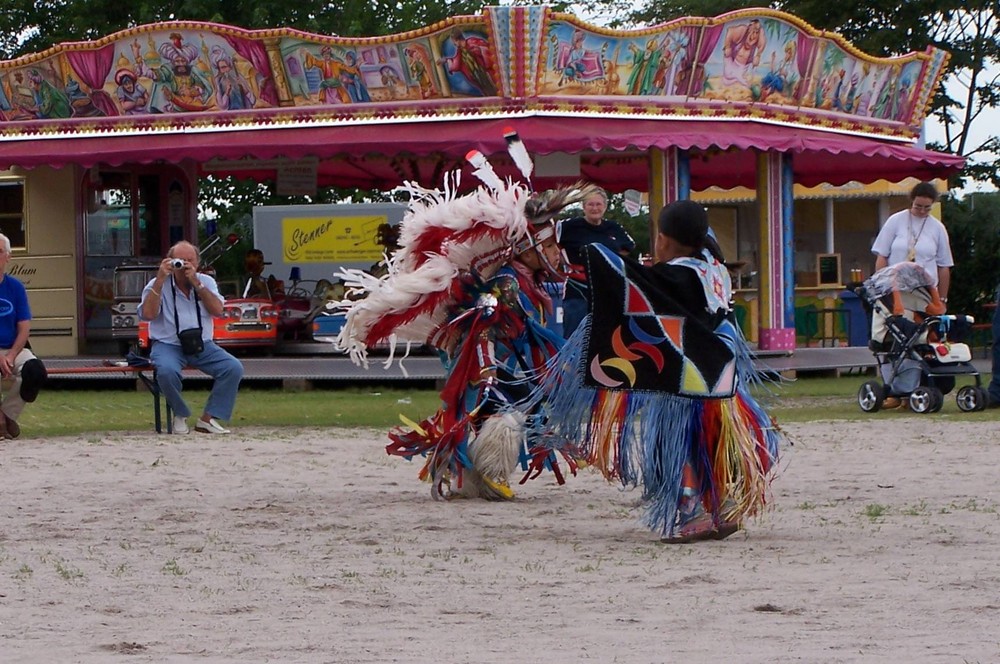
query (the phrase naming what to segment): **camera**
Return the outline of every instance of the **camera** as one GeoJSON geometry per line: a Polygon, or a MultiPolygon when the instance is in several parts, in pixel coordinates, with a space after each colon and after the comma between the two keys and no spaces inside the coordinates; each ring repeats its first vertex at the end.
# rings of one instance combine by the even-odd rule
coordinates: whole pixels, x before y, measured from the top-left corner
{"type": "Polygon", "coordinates": [[[170,262],[171,267],[174,269],[180,269],[184,267],[184,260],[177,258],[173,258],[170,262]]]}

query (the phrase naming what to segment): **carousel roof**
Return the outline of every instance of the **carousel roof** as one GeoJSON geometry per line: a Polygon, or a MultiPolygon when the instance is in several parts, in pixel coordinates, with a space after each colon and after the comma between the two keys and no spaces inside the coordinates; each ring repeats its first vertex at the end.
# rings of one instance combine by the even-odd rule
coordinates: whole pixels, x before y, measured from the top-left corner
{"type": "Polygon", "coordinates": [[[177,23],[142,26],[94,42],[67,44],[0,65],[0,168],[194,161],[203,172],[267,178],[286,164],[307,163],[314,166],[319,183],[388,189],[407,179],[436,185],[443,170],[461,166],[469,149],[492,155],[498,172],[514,172],[505,158],[504,128],[513,126],[533,153],[554,157],[538,160],[540,185],[584,177],[614,190],[648,188],[649,148],[689,150],[693,187],[755,185],[755,150],[791,152],[796,181],[805,185],[944,176],[962,166],[962,158],[919,148],[916,140],[948,55],[936,48],[890,60],[867,57],[836,36],[817,31],[788,14],[750,9],[710,19],[683,19],[645,30],[621,32],[599,29],[543,7],[488,8],[482,16],[458,17],[428,28],[390,37],[355,39],[310,35],[290,30],[251,31],[205,23],[177,23]]]}

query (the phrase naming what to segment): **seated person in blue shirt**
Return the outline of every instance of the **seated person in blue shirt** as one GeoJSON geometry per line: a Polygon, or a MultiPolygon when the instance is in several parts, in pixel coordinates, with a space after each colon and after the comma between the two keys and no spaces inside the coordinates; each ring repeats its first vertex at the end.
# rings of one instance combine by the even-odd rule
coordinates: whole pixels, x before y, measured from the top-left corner
{"type": "Polygon", "coordinates": [[[5,272],[11,256],[11,247],[9,239],[0,233],[0,375],[5,379],[13,379],[0,407],[0,438],[18,438],[21,432],[18,420],[26,402],[34,402],[47,375],[44,364],[30,351],[29,336],[32,317],[25,288],[21,281],[5,272]]]}
{"type": "Polygon", "coordinates": [[[195,431],[222,435],[230,432],[218,420],[231,420],[239,384],[243,374],[243,364],[213,341],[213,317],[223,316],[224,300],[213,277],[198,272],[200,258],[198,248],[184,240],[173,246],[161,263],[156,277],[145,286],[139,311],[140,318],[149,322],[150,358],[156,367],[158,385],[174,413],[173,434],[187,434],[189,430],[187,419],[192,413],[182,397],[182,369],[187,366],[193,366],[214,378],[214,384],[200,419],[195,424],[195,431]]]}
{"type": "Polygon", "coordinates": [[[608,202],[607,194],[601,188],[583,201],[584,216],[572,218],[561,222],[559,226],[558,242],[565,252],[568,260],[573,267],[570,277],[566,284],[566,291],[564,299],[563,334],[568,338],[577,328],[588,311],[588,297],[589,289],[583,268],[582,248],[593,243],[600,244],[623,256],[629,255],[635,246],[634,240],[619,223],[603,218],[608,202]]]}

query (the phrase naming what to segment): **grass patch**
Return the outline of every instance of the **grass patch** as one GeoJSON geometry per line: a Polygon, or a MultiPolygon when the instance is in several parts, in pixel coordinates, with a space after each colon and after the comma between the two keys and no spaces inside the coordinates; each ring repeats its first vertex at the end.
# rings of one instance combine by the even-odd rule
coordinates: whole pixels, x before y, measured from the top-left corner
{"type": "MultiPolygon", "coordinates": [[[[383,388],[348,388],[293,392],[249,386],[240,388],[232,426],[356,427],[387,428],[400,424],[400,414],[417,421],[433,413],[440,403],[437,392],[429,389],[383,388]]],[[[153,423],[152,398],[147,392],[130,389],[59,389],[43,391],[37,402],[27,406],[20,421],[25,436],[33,438],[83,434],[88,432],[151,431],[153,423]]],[[[200,413],[208,397],[208,388],[194,386],[185,388],[185,398],[194,413],[200,413]]]]}
{"type": "MultiPolygon", "coordinates": [[[[400,424],[400,414],[416,422],[434,412],[439,405],[439,395],[435,389],[398,383],[393,385],[336,387],[293,392],[250,384],[240,389],[232,425],[236,427],[350,427],[386,429],[400,424]]],[[[153,419],[150,394],[132,387],[95,389],[59,383],[44,391],[38,400],[25,409],[21,421],[25,436],[34,439],[65,435],[98,434],[93,443],[106,442],[112,432],[151,431],[153,419]]],[[[874,418],[927,417],[974,421],[1000,421],[1000,408],[971,414],[958,411],[953,393],[947,396],[942,412],[929,415],[917,415],[903,408],[871,414],[862,413],[856,402],[857,389],[870,377],[857,375],[839,377],[809,377],[757,389],[757,394],[781,423],[826,420],[856,421],[874,418]]],[[[201,381],[186,385],[185,395],[193,412],[200,413],[208,396],[207,384],[201,381]]],[[[957,388],[971,381],[960,379],[957,388]]],[[[983,376],[984,386],[990,378],[983,376]]]]}
{"type": "Polygon", "coordinates": [[[875,503],[877,504],[867,504],[863,513],[867,517],[872,521],[876,521],[886,516],[889,511],[887,506],[875,503]]]}
{"type": "MultiPolygon", "coordinates": [[[[926,417],[972,421],[1000,421],[1000,408],[972,413],[964,413],[959,410],[955,401],[955,394],[963,385],[975,383],[970,377],[959,377],[953,390],[946,396],[942,410],[934,414],[918,415],[904,408],[882,411],[872,414],[861,411],[856,399],[857,392],[862,384],[874,377],[867,375],[847,375],[839,377],[806,377],[784,382],[779,385],[764,385],[755,389],[755,393],[767,406],[780,423],[838,420],[849,421],[865,421],[874,418],[903,418],[926,417]]],[[[990,376],[986,374],[980,376],[984,387],[989,383],[990,376]]]]}

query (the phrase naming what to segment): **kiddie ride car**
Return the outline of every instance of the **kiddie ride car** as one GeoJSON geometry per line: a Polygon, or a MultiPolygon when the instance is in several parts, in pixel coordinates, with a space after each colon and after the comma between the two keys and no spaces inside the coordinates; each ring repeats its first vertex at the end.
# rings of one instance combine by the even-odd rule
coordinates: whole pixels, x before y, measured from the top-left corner
{"type": "MultiPolygon", "coordinates": [[[[280,316],[278,307],[270,301],[262,298],[227,299],[224,306],[224,316],[212,319],[214,331],[213,338],[218,345],[225,348],[258,348],[273,349],[277,342],[280,316]]],[[[148,321],[139,321],[139,348],[148,352],[149,345],[148,321]]]]}

